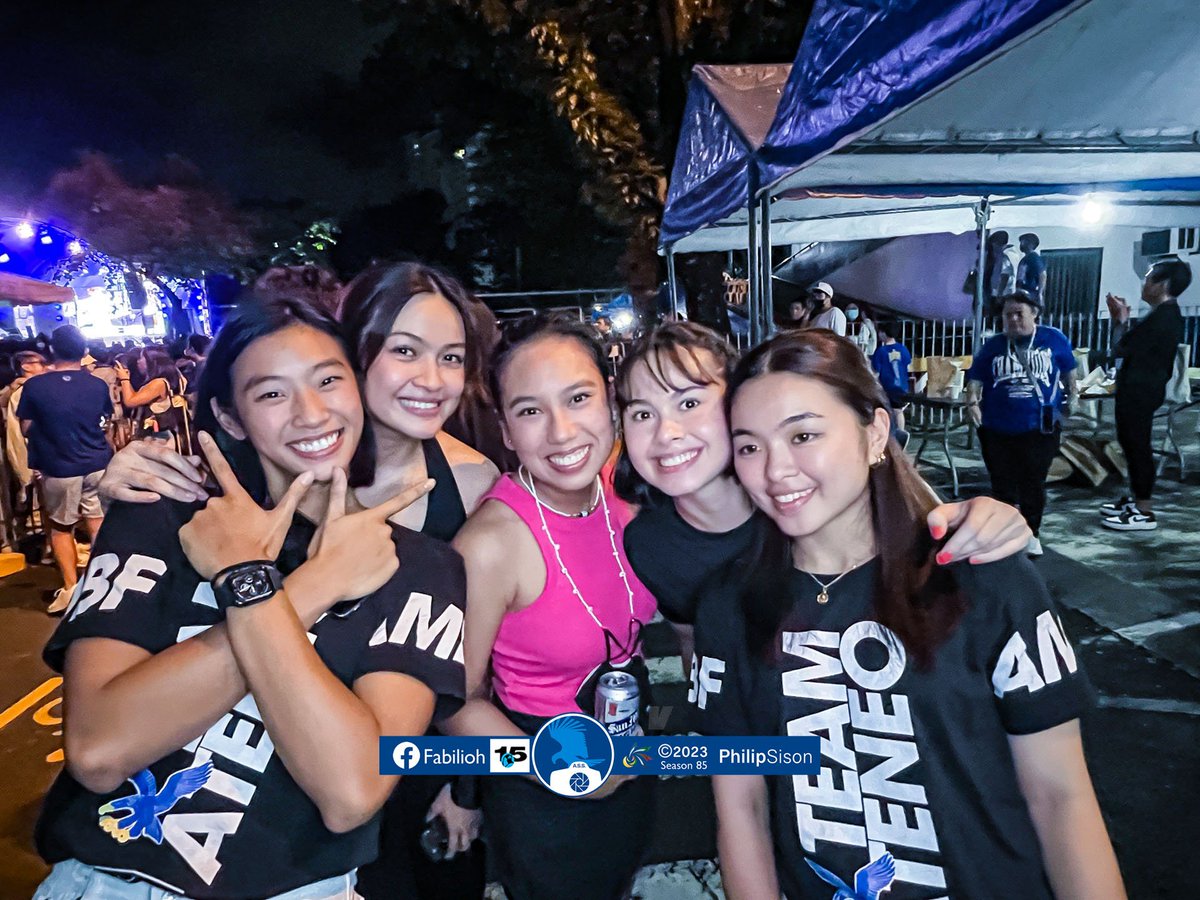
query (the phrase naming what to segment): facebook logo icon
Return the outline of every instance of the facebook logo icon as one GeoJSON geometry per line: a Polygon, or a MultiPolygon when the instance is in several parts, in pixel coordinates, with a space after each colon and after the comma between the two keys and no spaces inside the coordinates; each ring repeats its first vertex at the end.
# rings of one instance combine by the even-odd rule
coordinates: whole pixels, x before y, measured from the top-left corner
{"type": "Polygon", "coordinates": [[[392,754],[394,764],[400,769],[410,769],[420,761],[421,756],[419,748],[413,742],[403,742],[396,745],[392,754]]]}

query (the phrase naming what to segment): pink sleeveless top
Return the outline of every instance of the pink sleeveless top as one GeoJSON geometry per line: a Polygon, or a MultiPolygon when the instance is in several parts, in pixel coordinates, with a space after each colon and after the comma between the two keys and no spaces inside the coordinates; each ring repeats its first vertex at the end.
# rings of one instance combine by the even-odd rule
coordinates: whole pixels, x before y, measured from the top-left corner
{"type": "MultiPolygon", "coordinates": [[[[574,697],[583,682],[607,658],[605,636],[579,600],[557,562],[541,524],[535,500],[512,474],[502,476],[484,498],[505,503],[520,517],[537,541],[547,573],[545,588],[531,605],[503,617],[492,652],[493,687],[498,698],[510,710],[543,717],[578,710],[574,697]]],[[[628,652],[630,648],[629,598],[613,553],[602,507],[585,517],[565,517],[543,507],[546,523],[564,564],[598,619],[628,652]]],[[[635,575],[624,551],[623,532],[632,517],[632,508],[614,495],[607,470],[602,476],[617,551],[633,594],[634,618],[644,625],[656,611],[656,600],[635,575]]],[[[630,655],[614,645],[613,662],[623,662],[630,655]]]]}

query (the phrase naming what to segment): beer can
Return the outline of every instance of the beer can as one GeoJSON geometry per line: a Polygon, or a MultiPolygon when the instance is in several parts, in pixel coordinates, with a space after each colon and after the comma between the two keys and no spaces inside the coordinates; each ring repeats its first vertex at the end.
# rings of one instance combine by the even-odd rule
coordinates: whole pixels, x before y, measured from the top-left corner
{"type": "Polygon", "coordinates": [[[611,736],[637,736],[643,734],[639,722],[640,700],[640,690],[636,678],[628,673],[619,671],[610,671],[600,677],[596,691],[595,702],[595,717],[608,731],[611,736]]]}

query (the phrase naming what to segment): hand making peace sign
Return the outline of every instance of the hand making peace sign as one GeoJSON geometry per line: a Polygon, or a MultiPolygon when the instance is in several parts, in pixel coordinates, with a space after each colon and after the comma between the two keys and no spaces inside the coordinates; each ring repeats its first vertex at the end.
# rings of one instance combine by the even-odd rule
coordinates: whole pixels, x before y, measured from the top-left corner
{"type": "MultiPolygon", "coordinates": [[[[277,558],[301,500],[314,479],[309,471],[296,478],[276,507],[265,510],[245,491],[211,436],[202,432],[199,439],[211,472],[223,491],[222,496],[214,497],[180,531],[181,544],[191,564],[202,577],[209,579],[225,568],[246,561],[277,558]]],[[[361,598],[386,583],[398,566],[388,519],[433,488],[433,479],[410,486],[383,504],[352,514],[345,514],[346,480],[343,471],[336,469],[330,489],[326,513],[310,551],[309,566],[319,563],[335,570],[338,600],[361,598]]]]}

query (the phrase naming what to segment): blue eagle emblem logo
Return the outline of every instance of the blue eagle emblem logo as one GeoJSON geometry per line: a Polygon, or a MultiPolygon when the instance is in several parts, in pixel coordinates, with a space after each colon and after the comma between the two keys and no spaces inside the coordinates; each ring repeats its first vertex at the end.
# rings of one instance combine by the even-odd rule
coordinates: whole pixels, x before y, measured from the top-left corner
{"type": "Polygon", "coordinates": [[[870,862],[855,873],[853,889],[838,876],[809,859],[805,861],[821,879],[836,888],[832,900],[878,900],[882,892],[889,890],[895,878],[895,862],[891,852],[885,852],[882,856],[870,862]]]}
{"type": "Polygon", "coordinates": [[[561,749],[550,757],[552,763],[561,763],[565,766],[569,766],[573,763],[583,761],[590,765],[605,763],[605,757],[590,757],[586,731],[587,727],[582,718],[560,718],[547,725],[547,734],[561,749]]]}
{"type": "Polygon", "coordinates": [[[163,842],[163,831],[160,817],[172,809],[180,799],[191,796],[207,783],[213,768],[211,760],[200,765],[177,771],[168,777],[162,789],[158,791],[155,777],[149,769],[144,769],[127,780],[136,788],[135,792],[108,802],[98,809],[100,827],[121,844],[145,836],[158,845],[163,842]]]}

